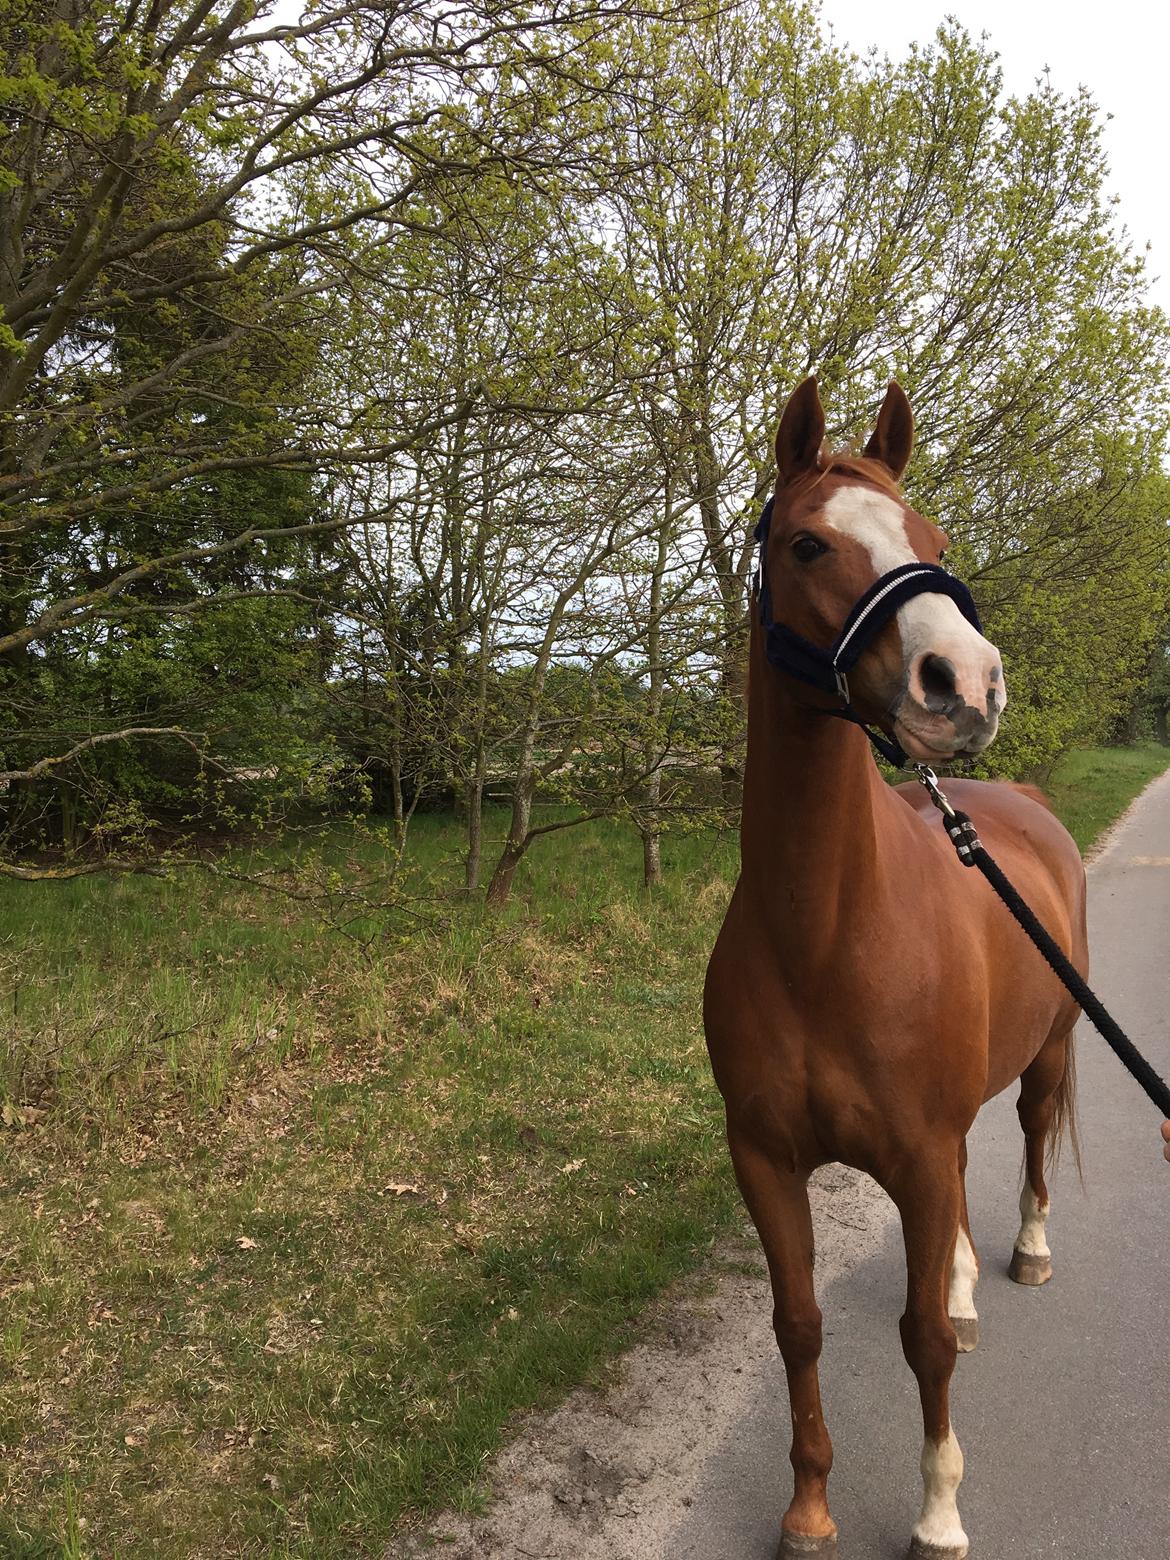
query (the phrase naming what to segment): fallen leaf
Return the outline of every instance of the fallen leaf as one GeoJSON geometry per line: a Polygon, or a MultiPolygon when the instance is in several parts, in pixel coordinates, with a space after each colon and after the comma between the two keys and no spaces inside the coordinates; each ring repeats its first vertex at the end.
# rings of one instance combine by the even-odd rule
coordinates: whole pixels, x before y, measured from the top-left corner
{"type": "Polygon", "coordinates": [[[46,1114],[46,1110],[29,1105],[20,1106],[6,1102],[0,1108],[0,1122],[7,1127],[21,1129],[36,1125],[46,1114]]]}
{"type": "Polygon", "coordinates": [[[560,1174],[570,1174],[579,1171],[585,1164],[585,1159],[577,1159],[568,1162],[561,1167],[560,1174]]]}
{"type": "Polygon", "coordinates": [[[413,1194],[417,1195],[421,1193],[421,1185],[410,1183],[390,1183],[384,1187],[379,1195],[383,1195],[387,1192],[394,1194],[396,1197],[408,1194],[413,1194]]]}
{"type": "Polygon", "coordinates": [[[257,1241],[246,1235],[242,1235],[237,1238],[236,1243],[241,1249],[248,1250],[257,1249],[257,1241]]]}

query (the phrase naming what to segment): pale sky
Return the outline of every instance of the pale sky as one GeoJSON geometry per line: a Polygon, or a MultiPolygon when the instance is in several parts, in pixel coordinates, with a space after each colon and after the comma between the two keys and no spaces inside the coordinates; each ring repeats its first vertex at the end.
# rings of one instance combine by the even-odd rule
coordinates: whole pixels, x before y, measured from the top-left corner
{"type": "MultiPolygon", "coordinates": [[[[943,18],[952,14],[977,38],[984,33],[1000,57],[1006,92],[1024,94],[1047,65],[1055,88],[1069,94],[1084,84],[1104,112],[1113,116],[1105,126],[1105,146],[1111,169],[1109,192],[1121,197],[1115,213],[1140,251],[1151,245],[1147,258],[1151,298],[1170,314],[1170,98],[1170,4],[1163,0],[952,0],[821,0],[821,14],[839,38],[863,54],[871,45],[897,59],[912,41],[929,42],[943,18]]],[[[276,0],[270,20],[293,20],[302,8],[300,0],[276,0]]]]}
{"type": "Polygon", "coordinates": [[[1147,260],[1151,298],[1170,314],[1170,135],[1166,132],[1170,100],[1170,6],[1163,0],[1064,1],[1034,0],[825,0],[820,11],[839,39],[863,54],[871,45],[897,59],[912,41],[929,42],[946,14],[954,15],[976,39],[983,33],[1000,57],[1006,92],[1024,94],[1047,65],[1055,88],[1069,94],[1084,84],[1102,110],[1114,116],[1105,127],[1105,148],[1111,168],[1109,191],[1121,198],[1115,212],[1139,250],[1151,245],[1147,260]]]}

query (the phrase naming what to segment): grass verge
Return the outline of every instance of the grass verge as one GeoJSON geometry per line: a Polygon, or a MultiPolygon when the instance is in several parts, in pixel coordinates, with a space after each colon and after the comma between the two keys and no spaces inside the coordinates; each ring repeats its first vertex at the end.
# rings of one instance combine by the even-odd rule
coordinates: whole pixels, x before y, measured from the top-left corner
{"type": "MultiPolygon", "coordinates": [[[[670,845],[664,889],[643,894],[638,843],[617,825],[591,825],[531,859],[513,909],[497,918],[456,897],[458,832],[448,820],[422,819],[416,829],[413,892],[430,919],[367,948],[322,932],[299,905],[212,880],[77,882],[32,895],[5,888],[10,1129],[3,1133],[5,1200],[0,1398],[5,1556],[354,1556],[379,1554],[405,1514],[459,1499],[515,1409],[550,1400],[620,1344],[645,1301],[696,1259],[733,1208],[718,1107],[696,1018],[706,948],[729,891],[735,843],[702,836],[670,845]]],[[[338,852],[360,848],[339,830],[338,852]]]]}
{"type": "MultiPolygon", "coordinates": [[[[699,835],[670,842],[663,890],[642,892],[638,842],[616,824],[575,829],[525,863],[515,905],[499,919],[456,897],[458,832],[448,820],[418,820],[411,883],[423,921],[364,946],[324,933],[299,904],[212,880],[79,882],[0,889],[7,930],[2,996],[7,1008],[0,1337],[0,1553],[22,1558],[379,1556],[405,1518],[466,1498],[511,1414],[559,1396],[623,1343],[645,1301],[700,1257],[737,1207],[697,1017],[703,965],[736,869],[735,841],[699,835]]],[[[1053,776],[1057,807],[1084,841],[1125,805],[1168,755],[1152,749],[1073,755],[1053,776]]],[[[330,844],[338,863],[375,846],[339,830],[330,844]]]]}
{"type": "Polygon", "coordinates": [[[1166,770],[1170,761],[1170,749],[1154,741],[1122,748],[1086,749],[1075,750],[1063,756],[1054,767],[1045,787],[1058,813],[1083,852],[1116,820],[1150,781],[1166,770]]]}

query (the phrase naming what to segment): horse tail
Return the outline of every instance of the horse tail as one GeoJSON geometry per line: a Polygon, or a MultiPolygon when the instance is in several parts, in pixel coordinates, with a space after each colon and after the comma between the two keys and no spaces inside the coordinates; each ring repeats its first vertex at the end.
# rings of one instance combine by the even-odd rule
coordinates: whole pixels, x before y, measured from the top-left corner
{"type": "Polygon", "coordinates": [[[1054,1109],[1048,1130],[1046,1146],[1046,1166],[1049,1172],[1055,1170],[1064,1143],[1067,1138],[1079,1178],[1084,1185],[1084,1175],[1076,1106],[1077,1085],[1075,1045],[1075,1031],[1070,1030],[1066,1045],[1064,1070],[1054,1096],[1054,1109]]]}

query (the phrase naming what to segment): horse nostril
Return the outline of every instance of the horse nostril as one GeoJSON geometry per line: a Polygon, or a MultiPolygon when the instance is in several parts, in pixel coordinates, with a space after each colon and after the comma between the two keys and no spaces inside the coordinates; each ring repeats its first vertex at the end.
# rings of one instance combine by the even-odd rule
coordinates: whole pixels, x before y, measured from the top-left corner
{"type": "Polygon", "coordinates": [[[920,674],[926,707],[934,713],[949,713],[960,701],[957,692],[957,674],[954,664],[946,657],[928,654],[923,659],[920,665],[920,674]]]}

